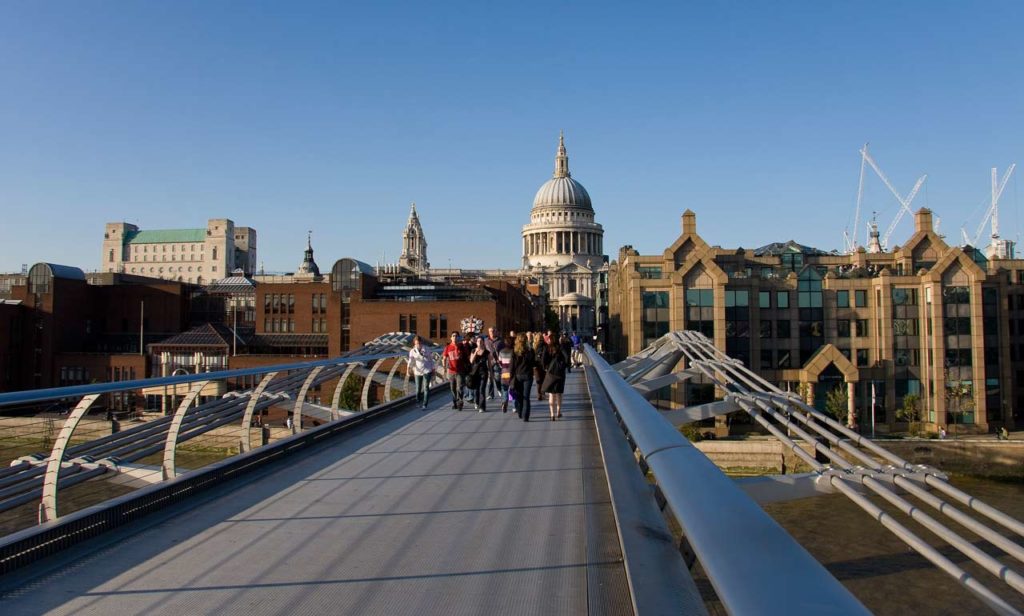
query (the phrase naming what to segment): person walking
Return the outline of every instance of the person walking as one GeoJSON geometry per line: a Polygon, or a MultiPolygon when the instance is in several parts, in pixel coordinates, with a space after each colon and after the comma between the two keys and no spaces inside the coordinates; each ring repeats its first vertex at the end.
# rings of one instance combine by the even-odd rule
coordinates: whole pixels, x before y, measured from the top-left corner
{"type": "Polygon", "coordinates": [[[570,339],[563,331],[558,338],[558,343],[564,354],[567,359],[566,371],[571,372],[573,365],[571,360],[573,347],[570,339]]]}
{"type": "Polygon", "coordinates": [[[561,408],[567,370],[569,360],[563,348],[553,336],[551,342],[545,348],[539,362],[544,365],[545,376],[541,386],[541,391],[548,396],[550,419],[554,421],[562,416],[561,408]]]}
{"type": "Polygon", "coordinates": [[[540,360],[546,346],[545,338],[538,332],[534,334],[533,347],[536,361],[535,370],[535,382],[537,385],[537,401],[543,401],[544,394],[541,390],[541,386],[544,381],[545,375],[544,366],[540,360]]]}
{"type": "Polygon", "coordinates": [[[464,392],[467,376],[469,372],[468,350],[463,342],[458,332],[452,332],[450,342],[445,348],[442,355],[442,359],[444,363],[452,397],[452,409],[461,411],[463,407],[464,392]]]}
{"type": "Polygon", "coordinates": [[[518,334],[513,345],[513,351],[510,369],[512,379],[510,391],[514,401],[514,407],[517,414],[523,421],[528,422],[531,410],[531,402],[530,398],[536,364],[536,356],[526,334],[518,334]]]}
{"type": "Polygon", "coordinates": [[[494,327],[487,328],[487,336],[480,339],[488,353],[488,368],[486,388],[487,388],[487,398],[492,399],[501,394],[502,390],[500,383],[498,360],[500,352],[505,346],[503,341],[494,327]]]}
{"type": "Polygon", "coordinates": [[[570,337],[570,341],[572,345],[572,363],[573,367],[582,367],[582,339],[575,330],[570,337]]]}
{"type": "Polygon", "coordinates": [[[413,340],[413,347],[409,350],[407,376],[411,373],[414,378],[416,400],[421,406],[424,411],[428,405],[429,391],[435,366],[432,358],[423,346],[421,336],[415,336],[413,340]]]}
{"type": "Polygon", "coordinates": [[[490,371],[490,355],[483,340],[478,339],[474,348],[469,357],[470,368],[469,375],[470,388],[473,392],[474,403],[479,412],[482,413],[486,411],[486,386],[488,382],[488,374],[490,371]]]}
{"type": "Polygon", "coordinates": [[[502,341],[496,362],[498,378],[501,394],[501,409],[503,413],[507,412],[508,406],[510,388],[512,379],[511,368],[514,352],[512,339],[507,338],[502,341]]]}

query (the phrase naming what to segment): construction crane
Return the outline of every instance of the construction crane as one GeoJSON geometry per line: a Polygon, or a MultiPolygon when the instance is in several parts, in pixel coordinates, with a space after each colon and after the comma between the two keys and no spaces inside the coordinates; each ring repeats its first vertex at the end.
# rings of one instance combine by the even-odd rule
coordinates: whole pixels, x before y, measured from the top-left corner
{"type": "MultiPolygon", "coordinates": [[[[865,164],[872,169],[899,203],[900,208],[896,216],[883,235],[879,244],[872,242],[873,246],[880,246],[881,250],[887,250],[889,238],[904,215],[908,213],[913,214],[910,206],[926,179],[927,175],[921,176],[906,197],[899,193],[868,151],[868,144],[864,144],[860,151],[862,158],[861,170],[854,224],[854,236],[859,223],[861,204],[863,195],[864,175],[865,164]]],[[[849,252],[854,252],[857,248],[856,238],[844,233],[846,237],[846,247],[849,252]]],[[[869,223],[868,228],[870,234],[873,226],[869,223]]]]}
{"type": "Polygon", "coordinates": [[[1005,245],[1008,240],[1000,240],[998,214],[998,204],[1010,177],[1015,169],[1016,163],[1012,163],[1005,172],[1001,180],[997,180],[998,176],[997,168],[991,168],[991,198],[990,205],[982,219],[973,238],[969,237],[965,228],[961,228],[962,237],[965,244],[977,247],[987,223],[991,220],[991,243],[988,250],[990,259],[993,254],[1005,258],[1009,256],[1009,246],[1005,245]]]}

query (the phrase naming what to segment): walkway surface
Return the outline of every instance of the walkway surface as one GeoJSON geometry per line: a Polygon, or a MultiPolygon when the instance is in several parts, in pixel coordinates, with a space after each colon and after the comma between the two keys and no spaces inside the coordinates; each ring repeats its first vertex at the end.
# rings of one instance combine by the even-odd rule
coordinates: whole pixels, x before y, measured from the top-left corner
{"type": "Polygon", "coordinates": [[[245,614],[630,614],[629,599],[583,374],[573,373],[568,382],[563,420],[550,422],[546,403],[536,403],[530,424],[490,403],[487,413],[450,410],[449,395],[435,395],[430,410],[411,409],[262,470],[242,480],[209,492],[187,506],[179,506],[71,550],[54,562],[43,562],[0,584],[0,614],[245,614]]]}

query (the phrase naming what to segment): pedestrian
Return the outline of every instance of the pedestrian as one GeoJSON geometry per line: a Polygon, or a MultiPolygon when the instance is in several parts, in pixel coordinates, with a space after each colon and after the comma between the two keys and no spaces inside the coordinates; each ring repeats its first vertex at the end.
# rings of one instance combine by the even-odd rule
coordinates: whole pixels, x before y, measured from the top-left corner
{"type": "Polygon", "coordinates": [[[461,411],[463,407],[464,392],[467,376],[469,372],[468,350],[463,342],[458,332],[453,332],[450,337],[450,343],[445,347],[442,356],[450,388],[452,399],[452,409],[461,411]]]}
{"type": "Polygon", "coordinates": [[[947,435],[946,429],[943,425],[941,428],[940,426],[939,437],[941,439],[946,439],[947,435]]]}
{"type": "Polygon", "coordinates": [[[487,336],[481,339],[485,348],[488,352],[488,368],[486,388],[488,399],[493,399],[501,393],[500,381],[498,373],[498,356],[505,344],[494,327],[487,328],[487,336]]]}
{"type": "Polygon", "coordinates": [[[490,354],[487,349],[484,340],[478,339],[475,347],[469,356],[470,367],[469,376],[469,382],[473,395],[474,403],[478,411],[482,413],[486,411],[486,387],[490,370],[490,354]]]}
{"type": "Polygon", "coordinates": [[[572,363],[574,367],[582,367],[582,339],[575,330],[570,337],[570,341],[572,345],[572,363]]]}
{"type": "Polygon", "coordinates": [[[559,335],[558,343],[567,360],[566,365],[566,372],[571,372],[573,365],[571,359],[573,352],[572,342],[564,332],[559,335]]]}
{"type": "Polygon", "coordinates": [[[552,342],[545,347],[542,356],[537,360],[544,366],[545,376],[541,386],[542,392],[548,395],[550,419],[554,421],[562,416],[561,408],[569,360],[562,345],[552,336],[552,342]]]}
{"type": "Polygon", "coordinates": [[[498,381],[501,393],[501,409],[503,413],[507,412],[511,379],[511,365],[513,358],[513,340],[509,338],[505,338],[502,342],[496,363],[497,367],[498,381]]]}
{"type": "Polygon", "coordinates": [[[510,394],[513,398],[516,413],[523,421],[528,422],[531,410],[531,402],[530,398],[534,377],[534,372],[537,363],[535,353],[529,342],[526,334],[518,334],[513,345],[513,354],[510,369],[512,378],[510,394]]]}
{"type": "Polygon", "coordinates": [[[541,390],[541,386],[544,380],[545,374],[543,365],[540,359],[546,346],[544,338],[540,332],[535,333],[532,346],[534,350],[536,362],[535,369],[535,382],[537,385],[537,401],[543,401],[543,393],[541,390]]]}
{"type": "Polygon", "coordinates": [[[409,352],[407,368],[407,378],[411,374],[414,378],[415,394],[417,403],[421,404],[421,409],[426,410],[428,403],[429,391],[435,366],[433,359],[423,346],[421,336],[414,336],[413,345],[409,352]]]}

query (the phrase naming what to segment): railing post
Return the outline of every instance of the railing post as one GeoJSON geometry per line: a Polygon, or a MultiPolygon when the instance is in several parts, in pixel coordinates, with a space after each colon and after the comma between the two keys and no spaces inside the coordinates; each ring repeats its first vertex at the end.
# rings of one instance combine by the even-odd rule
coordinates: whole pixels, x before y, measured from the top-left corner
{"type": "Polygon", "coordinates": [[[307,377],[304,381],[296,397],[295,404],[293,408],[293,415],[292,434],[295,434],[302,430],[302,408],[305,401],[305,397],[310,386],[323,369],[323,366],[317,366],[312,369],[307,377]]]}
{"type": "Polygon", "coordinates": [[[345,383],[358,364],[354,362],[349,364],[340,379],[335,389],[333,396],[331,408],[332,420],[336,420],[340,418],[339,408],[341,392],[345,383]]]}
{"type": "MultiPolygon", "coordinates": [[[[402,362],[408,364],[407,358],[398,358],[395,362],[390,371],[385,386],[384,402],[391,402],[391,388],[394,376],[402,362]]],[[[409,379],[408,374],[408,368],[405,380],[405,386],[402,393],[408,393],[408,383],[409,379]]]]}
{"type": "Polygon", "coordinates": [[[92,405],[102,394],[90,394],[83,397],[69,415],[63,426],[51,452],[43,482],[42,493],[42,499],[39,509],[39,523],[57,519],[57,499],[59,475],[65,452],[72,436],[79,423],[92,405]]]}
{"type": "MultiPolygon", "coordinates": [[[[375,361],[374,365],[370,370],[363,387],[361,396],[360,411],[366,411],[369,407],[369,392],[374,376],[380,367],[387,358],[383,358],[375,361]]],[[[389,395],[387,391],[385,395],[389,395]]]]}
{"type": "Polygon", "coordinates": [[[212,381],[201,381],[194,384],[189,392],[181,402],[172,419],[165,442],[162,470],[164,480],[170,479],[176,476],[175,458],[176,446],[183,420],[190,406],[200,394],[202,389],[212,381]]]}
{"type": "Polygon", "coordinates": [[[266,388],[277,374],[277,372],[269,372],[263,378],[251,395],[244,412],[241,425],[244,432],[244,438],[240,439],[240,451],[243,453],[249,452],[252,448],[251,439],[251,423],[253,413],[258,402],[266,388]]]}

